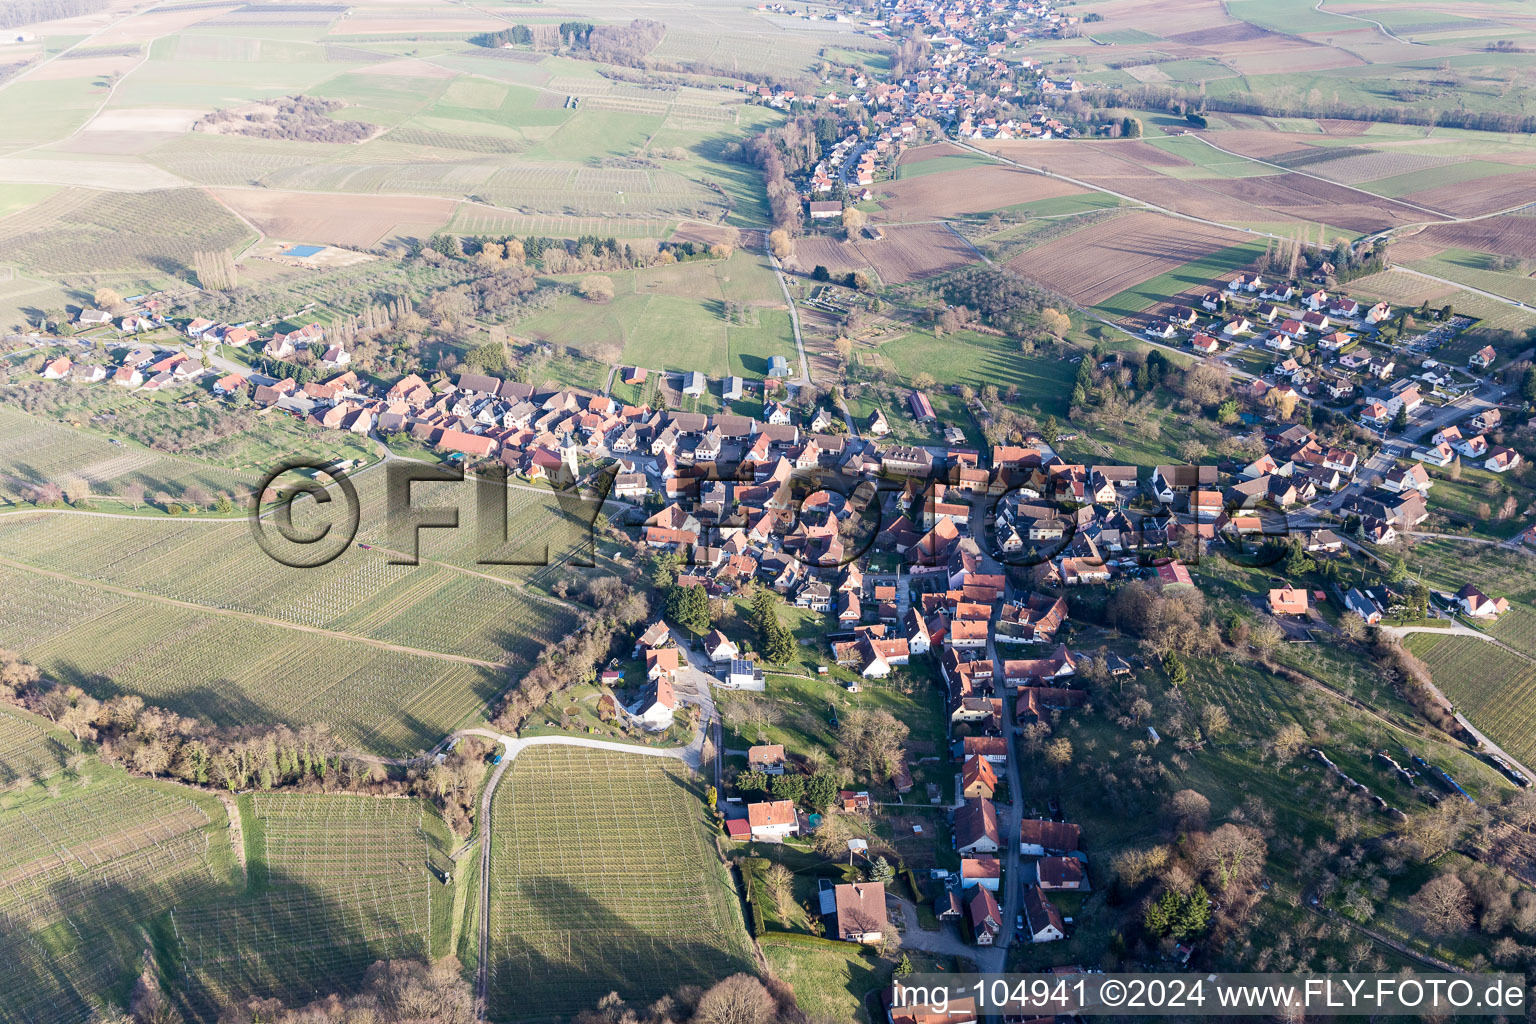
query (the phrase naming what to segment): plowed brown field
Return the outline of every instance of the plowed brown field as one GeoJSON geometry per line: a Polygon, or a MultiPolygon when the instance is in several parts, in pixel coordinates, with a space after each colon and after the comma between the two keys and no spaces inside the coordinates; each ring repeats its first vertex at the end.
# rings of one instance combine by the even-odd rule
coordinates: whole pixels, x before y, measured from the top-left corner
{"type": "Polygon", "coordinates": [[[879,220],[906,221],[951,217],[987,211],[1038,200],[1085,193],[1084,188],[1061,180],[999,165],[940,172],[891,182],[884,187],[888,195],[880,200],[879,220]]]}
{"type": "Polygon", "coordinates": [[[1042,283],[1084,305],[1095,304],[1133,286],[1207,254],[1246,240],[1244,233],[1206,226],[1154,213],[1140,212],[1110,218],[1025,252],[1007,262],[1008,269],[1042,283]]]}

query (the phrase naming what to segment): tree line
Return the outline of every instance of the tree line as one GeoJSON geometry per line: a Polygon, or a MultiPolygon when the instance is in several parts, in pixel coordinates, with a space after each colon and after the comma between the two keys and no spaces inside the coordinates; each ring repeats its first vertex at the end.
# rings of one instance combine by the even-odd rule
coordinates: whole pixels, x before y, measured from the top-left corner
{"type": "Polygon", "coordinates": [[[102,758],[141,776],[166,779],[236,793],[256,791],[345,792],[379,795],[409,794],[426,798],[440,808],[456,835],[468,836],[474,812],[473,797],[483,773],[486,745],[468,737],[440,764],[422,763],[395,769],[350,754],[323,724],[292,728],[287,725],[222,727],[147,703],[139,696],[120,695],[101,701],[76,685],[53,681],[13,652],[0,650],[0,699],[47,718],[82,743],[93,743],[102,758]]]}
{"type": "Polygon", "coordinates": [[[108,6],[107,0],[10,0],[0,7],[0,28],[8,28],[74,17],[102,10],[108,6]]]}
{"type": "Polygon", "coordinates": [[[1323,98],[1317,90],[1305,95],[1290,92],[1240,93],[1219,97],[1204,95],[1202,90],[1176,86],[1153,84],[1107,88],[1091,86],[1085,95],[1102,107],[1175,110],[1182,115],[1185,110],[1214,111],[1274,117],[1311,117],[1444,127],[1507,133],[1536,133],[1536,116],[1498,111],[1477,111],[1458,108],[1437,109],[1422,103],[1422,97],[1408,97],[1408,102],[1386,106],[1358,104],[1323,98]]]}

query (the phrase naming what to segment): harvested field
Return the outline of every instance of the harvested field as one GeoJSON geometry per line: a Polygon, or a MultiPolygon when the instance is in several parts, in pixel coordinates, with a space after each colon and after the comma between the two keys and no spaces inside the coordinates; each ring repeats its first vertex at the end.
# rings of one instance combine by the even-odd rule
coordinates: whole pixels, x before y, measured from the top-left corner
{"type": "MultiPolygon", "coordinates": [[[[989,148],[1009,158],[1054,172],[1082,179],[1185,215],[1229,223],[1274,223],[1293,219],[1323,223],[1352,231],[1369,232],[1400,224],[1424,222],[1431,215],[1405,204],[1299,174],[1277,174],[1244,178],[1176,179],[1144,167],[1138,151],[1125,149],[1126,143],[1046,142],[993,143],[989,148]]],[[[1242,133],[1221,133],[1216,140],[1225,149],[1228,136],[1242,133]]],[[[1273,136],[1281,133],[1246,133],[1273,136]]]]}
{"type": "Polygon", "coordinates": [[[1191,161],[1153,145],[1139,140],[1115,142],[1114,155],[1121,159],[1133,160],[1139,165],[1153,167],[1183,167],[1192,165],[1191,161]]]}
{"type": "Polygon", "coordinates": [[[787,268],[808,275],[819,264],[835,275],[872,268],[884,285],[900,284],[949,270],[975,261],[979,258],[968,243],[940,224],[885,226],[883,239],[862,238],[853,243],[827,236],[813,236],[797,240],[795,254],[785,262],[787,268]]]}
{"type": "Polygon", "coordinates": [[[1394,262],[1407,263],[1430,258],[1444,251],[1445,247],[1426,240],[1421,236],[1410,236],[1400,240],[1394,238],[1391,247],[1391,257],[1394,262]]]}
{"type": "Polygon", "coordinates": [[[267,234],[279,238],[366,248],[391,235],[403,231],[427,236],[447,223],[458,204],[454,200],[424,197],[325,195],[288,193],[269,190],[220,190],[213,190],[220,199],[267,234]]]}
{"type": "Polygon", "coordinates": [[[1214,179],[1202,183],[1205,187],[1238,200],[1294,216],[1364,232],[1371,232],[1402,224],[1423,222],[1427,217],[1424,212],[1388,199],[1375,200],[1353,189],[1298,174],[1284,174],[1275,176],[1235,179],[1214,179]]]}
{"type": "Polygon", "coordinates": [[[1082,230],[1020,254],[1007,264],[1010,270],[1043,283],[1083,305],[1093,305],[1146,280],[1215,251],[1245,240],[1243,234],[1178,220],[1154,213],[1134,213],[1107,219],[1082,230]]]}
{"type": "Polygon", "coordinates": [[[942,172],[890,182],[885,187],[887,195],[880,200],[879,220],[911,220],[952,217],[988,211],[1038,200],[1085,193],[1085,189],[1065,181],[1004,166],[996,165],[942,172]]]}
{"type": "Polygon", "coordinates": [[[1242,155],[1260,159],[1271,159],[1284,154],[1314,150],[1319,147],[1305,137],[1292,133],[1245,129],[1212,133],[1211,141],[1222,148],[1242,155]]]}
{"type": "Polygon", "coordinates": [[[1402,198],[1421,205],[1443,210],[1458,216],[1475,216],[1536,201],[1536,170],[1527,170],[1445,185],[1407,194],[1402,198]]]}
{"type": "Polygon", "coordinates": [[[150,109],[112,109],[103,111],[81,129],[85,132],[140,132],[181,133],[190,131],[194,122],[209,111],[205,109],[154,108],[150,109]]]}
{"type": "Polygon", "coordinates": [[[739,245],[744,243],[744,233],[734,227],[702,222],[687,222],[682,224],[674,231],[669,240],[673,242],[692,242],[697,244],[712,245],[719,243],[730,245],[739,245]]]}
{"type": "Polygon", "coordinates": [[[1327,70],[1363,66],[1367,62],[1348,52],[1334,47],[1299,45],[1273,48],[1244,54],[1224,53],[1225,62],[1245,75],[1257,75],[1327,70]]]}
{"type": "Polygon", "coordinates": [[[985,142],[980,148],[1029,166],[1072,177],[1089,178],[1122,176],[1137,177],[1155,176],[1156,172],[1150,171],[1131,160],[1116,159],[1116,143],[1085,143],[1063,140],[1006,140],[985,142]]]}
{"type": "Polygon", "coordinates": [[[897,161],[898,165],[908,165],[955,154],[961,151],[947,142],[941,142],[916,147],[906,150],[897,161]]]}
{"type": "Polygon", "coordinates": [[[1275,38],[1275,34],[1259,27],[1245,22],[1237,22],[1217,27],[1193,30],[1166,37],[1168,41],[1203,47],[1216,47],[1227,44],[1262,38],[1275,38]]]}
{"type": "Polygon", "coordinates": [[[1479,221],[1457,224],[1436,225],[1428,228],[1418,236],[1422,241],[1447,247],[1453,247],[1524,258],[1536,258],[1536,217],[1505,215],[1479,221]]]}

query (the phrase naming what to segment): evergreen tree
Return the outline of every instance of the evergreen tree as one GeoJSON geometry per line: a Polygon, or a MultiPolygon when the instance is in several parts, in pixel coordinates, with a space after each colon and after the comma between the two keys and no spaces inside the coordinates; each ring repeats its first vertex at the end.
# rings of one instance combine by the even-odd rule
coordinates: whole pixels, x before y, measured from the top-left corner
{"type": "Polygon", "coordinates": [[[695,585],[684,587],[674,585],[668,593],[667,604],[667,616],[675,624],[697,635],[701,635],[710,628],[710,619],[708,596],[703,586],[695,585]]]}
{"type": "Polygon", "coordinates": [[[769,637],[763,648],[763,655],[769,662],[780,665],[790,662],[794,658],[797,646],[793,634],[781,624],[775,622],[771,628],[769,637]]]}
{"type": "Polygon", "coordinates": [[[821,771],[809,777],[806,783],[804,796],[805,804],[817,811],[823,811],[835,801],[839,788],[836,776],[828,771],[821,771]]]}

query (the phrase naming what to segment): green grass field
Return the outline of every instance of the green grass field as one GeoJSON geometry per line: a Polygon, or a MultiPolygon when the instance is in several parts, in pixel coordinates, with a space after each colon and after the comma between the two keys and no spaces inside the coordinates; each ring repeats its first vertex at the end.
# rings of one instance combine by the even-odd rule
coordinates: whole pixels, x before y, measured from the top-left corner
{"type": "Polygon", "coordinates": [[[989,165],[993,162],[986,157],[966,151],[950,153],[924,159],[899,164],[896,177],[900,179],[919,177],[930,174],[963,169],[974,166],[989,165]]]}
{"type": "MultiPolygon", "coordinates": [[[[914,332],[881,345],[878,353],[889,360],[904,380],[911,381],[918,373],[929,373],[940,385],[965,384],[977,389],[989,383],[1003,390],[1017,385],[1021,402],[1038,404],[1049,414],[1064,415],[1076,366],[1067,360],[1042,355],[1026,357],[1019,352],[1017,341],[1011,338],[969,331],[960,331],[937,339],[927,332],[914,332]]],[[[887,410],[888,417],[897,410],[887,410]]]]}
{"type": "Polygon", "coordinates": [[[489,1013],[492,1020],[536,1024],[563,1022],[613,989],[633,1002],[645,1003],[684,984],[704,985],[751,966],[748,941],[735,894],[724,867],[708,844],[698,786],[681,765],[671,759],[554,747],[526,750],[512,765],[495,794],[491,891],[491,948],[489,1013]]]}
{"type": "Polygon", "coordinates": [[[714,379],[731,373],[746,377],[765,377],[771,354],[795,360],[792,324],[765,256],[740,250],[727,260],[611,273],[617,296],[609,303],[593,303],[573,296],[519,324],[519,333],[554,344],[563,345],[589,356],[601,352],[618,354],[615,362],[652,369],[697,370],[714,379]],[[751,306],[746,323],[726,319],[727,300],[751,306]]]}

